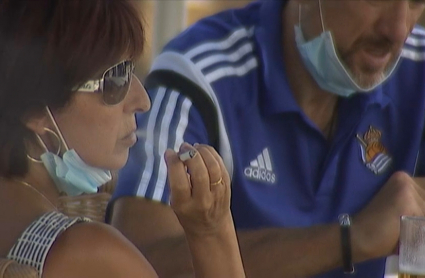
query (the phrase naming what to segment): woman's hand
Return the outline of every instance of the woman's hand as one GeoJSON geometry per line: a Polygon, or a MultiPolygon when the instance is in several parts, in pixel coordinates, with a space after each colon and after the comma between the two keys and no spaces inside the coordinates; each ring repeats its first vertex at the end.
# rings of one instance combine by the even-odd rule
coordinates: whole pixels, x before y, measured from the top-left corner
{"type": "Polygon", "coordinates": [[[222,160],[212,147],[204,145],[191,146],[185,142],[181,147],[178,154],[171,150],[167,150],[165,156],[168,167],[169,182],[171,190],[171,205],[185,231],[188,244],[191,254],[196,277],[210,278],[223,277],[232,277],[237,278],[245,276],[236,235],[230,210],[230,179],[222,160]]]}
{"type": "Polygon", "coordinates": [[[233,230],[233,224],[230,209],[230,179],[227,171],[221,158],[212,147],[204,145],[198,145],[192,146],[183,142],[178,153],[168,149],[165,155],[165,159],[167,163],[169,182],[171,190],[171,205],[187,235],[200,236],[214,235],[223,231],[228,230],[229,224],[233,230]]]}

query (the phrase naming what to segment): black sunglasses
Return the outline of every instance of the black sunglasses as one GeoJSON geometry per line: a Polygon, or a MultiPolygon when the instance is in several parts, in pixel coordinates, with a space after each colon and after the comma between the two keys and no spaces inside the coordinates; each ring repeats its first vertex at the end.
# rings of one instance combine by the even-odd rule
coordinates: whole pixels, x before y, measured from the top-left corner
{"type": "Polygon", "coordinates": [[[98,93],[96,92],[102,93],[103,102],[107,105],[115,105],[119,103],[124,99],[128,92],[130,87],[131,81],[135,66],[133,61],[123,61],[109,68],[105,71],[100,79],[96,80],[88,80],[87,82],[75,89],[76,91],[98,93]]]}

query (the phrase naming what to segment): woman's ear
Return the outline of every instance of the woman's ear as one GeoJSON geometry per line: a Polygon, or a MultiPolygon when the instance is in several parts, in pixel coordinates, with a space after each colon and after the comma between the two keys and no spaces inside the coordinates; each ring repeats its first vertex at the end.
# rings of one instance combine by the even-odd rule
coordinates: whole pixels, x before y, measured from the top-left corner
{"type": "Polygon", "coordinates": [[[25,126],[29,129],[33,131],[35,133],[39,135],[42,135],[46,133],[46,129],[45,129],[48,125],[48,118],[46,114],[42,114],[40,115],[32,116],[27,118],[24,122],[25,126]]]}

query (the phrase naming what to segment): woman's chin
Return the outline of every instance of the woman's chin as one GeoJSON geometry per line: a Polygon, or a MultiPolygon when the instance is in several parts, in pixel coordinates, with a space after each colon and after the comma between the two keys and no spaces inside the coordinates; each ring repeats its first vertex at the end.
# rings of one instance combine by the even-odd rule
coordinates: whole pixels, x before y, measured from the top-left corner
{"type": "Polygon", "coordinates": [[[121,169],[126,165],[128,158],[128,153],[127,155],[118,157],[114,157],[106,160],[107,161],[102,161],[102,163],[101,164],[93,165],[91,166],[107,170],[113,171],[117,171],[121,169]]]}
{"type": "Polygon", "coordinates": [[[82,157],[83,161],[84,161],[90,166],[97,168],[113,171],[119,170],[125,166],[127,162],[129,155],[129,149],[125,149],[127,150],[121,150],[120,152],[116,152],[105,156],[92,158],[91,160],[87,159],[87,160],[82,157]]]}
{"type": "Polygon", "coordinates": [[[111,166],[109,169],[113,171],[115,170],[119,170],[125,166],[128,160],[129,154],[129,150],[127,150],[127,152],[119,157],[117,157],[114,161],[111,160],[111,166]]]}

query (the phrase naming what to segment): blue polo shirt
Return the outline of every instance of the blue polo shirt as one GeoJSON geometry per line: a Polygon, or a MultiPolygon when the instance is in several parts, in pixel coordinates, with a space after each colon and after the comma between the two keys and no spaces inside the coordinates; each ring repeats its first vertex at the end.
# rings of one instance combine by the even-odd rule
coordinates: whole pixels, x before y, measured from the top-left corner
{"type": "MultiPolygon", "coordinates": [[[[368,94],[360,94],[340,100],[335,134],[332,142],[327,141],[321,132],[301,110],[294,98],[287,80],[281,48],[281,19],[284,1],[259,1],[241,9],[226,11],[200,21],[171,41],[155,61],[152,69],[169,69],[184,75],[200,86],[213,102],[217,110],[220,135],[219,151],[232,177],[232,210],[236,228],[255,229],[266,227],[306,227],[319,224],[336,222],[340,213],[356,214],[372,199],[393,172],[400,170],[414,174],[425,118],[425,31],[419,27],[414,29],[403,50],[402,59],[397,71],[385,84],[368,94]]],[[[139,196],[169,204],[169,191],[163,154],[168,147],[177,150],[182,142],[208,144],[208,134],[199,112],[190,99],[172,89],[160,87],[149,91],[152,101],[151,112],[137,116],[141,138],[131,150],[128,163],[121,173],[114,198],[125,196],[139,196]]],[[[356,274],[349,277],[383,277],[385,258],[358,264],[356,274]]],[[[332,272],[317,277],[335,278],[344,276],[340,268],[332,272]]]]}

